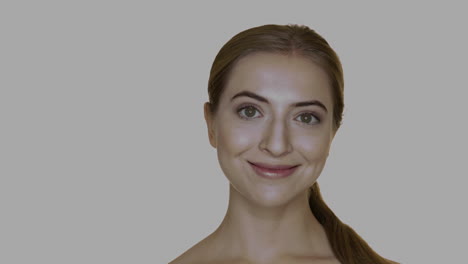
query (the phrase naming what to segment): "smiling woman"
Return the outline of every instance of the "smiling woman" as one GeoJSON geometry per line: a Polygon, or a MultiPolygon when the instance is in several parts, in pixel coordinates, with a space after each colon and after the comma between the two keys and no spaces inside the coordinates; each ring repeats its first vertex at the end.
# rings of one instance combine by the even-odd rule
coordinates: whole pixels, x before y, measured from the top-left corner
{"type": "Polygon", "coordinates": [[[370,248],[368,244],[348,226],[340,221],[322,200],[317,180],[325,165],[332,141],[341,123],[343,108],[343,77],[340,60],[324,39],[308,27],[292,25],[284,26],[266,25],[241,32],[225,44],[216,57],[211,70],[208,89],[210,101],[203,105],[210,144],[216,149],[221,168],[230,183],[229,203],[225,218],[214,232],[173,261],[171,264],[190,263],[344,263],[395,263],[380,256],[370,248]]]}

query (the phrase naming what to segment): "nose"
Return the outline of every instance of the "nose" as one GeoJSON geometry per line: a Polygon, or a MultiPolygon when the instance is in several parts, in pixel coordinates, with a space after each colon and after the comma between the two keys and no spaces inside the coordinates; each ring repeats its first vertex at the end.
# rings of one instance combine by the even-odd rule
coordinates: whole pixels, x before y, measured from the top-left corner
{"type": "Polygon", "coordinates": [[[265,128],[262,139],[259,145],[260,150],[267,152],[271,155],[275,157],[279,157],[287,154],[292,151],[292,146],[290,142],[288,127],[283,120],[272,120],[265,128]]]}

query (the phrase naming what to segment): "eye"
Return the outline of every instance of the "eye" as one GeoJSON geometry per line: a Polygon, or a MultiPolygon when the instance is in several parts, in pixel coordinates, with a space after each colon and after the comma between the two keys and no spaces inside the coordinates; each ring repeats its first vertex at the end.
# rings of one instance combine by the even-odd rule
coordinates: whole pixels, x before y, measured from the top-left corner
{"type": "Polygon", "coordinates": [[[296,120],[300,122],[304,123],[308,125],[311,125],[316,124],[320,122],[319,118],[318,118],[312,113],[302,113],[294,120],[296,120]]]}
{"type": "Polygon", "coordinates": [[[247,106],[240,107],[237,112],[241,118],[246,119],[251,119],[260,117],[260,113],[257,108],[251,105],[247,105],[247,106]],[[255,114],[257,113],[258,115],[255,114]]]}

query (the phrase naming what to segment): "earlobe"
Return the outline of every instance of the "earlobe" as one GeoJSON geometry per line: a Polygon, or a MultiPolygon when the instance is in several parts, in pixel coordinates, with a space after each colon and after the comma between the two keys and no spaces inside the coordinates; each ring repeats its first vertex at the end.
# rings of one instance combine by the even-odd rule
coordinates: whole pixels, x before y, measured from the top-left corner
{"type": "Polygon", "coordinates": [[[215,133],[214,129],[213,118],[214,118],[211,111],[211,104],[208,102],[207,101],[204,105],[204,115],[207,126],[208,134],[209,141],[211,145],[215,148],[217,147],[215,133]]]}

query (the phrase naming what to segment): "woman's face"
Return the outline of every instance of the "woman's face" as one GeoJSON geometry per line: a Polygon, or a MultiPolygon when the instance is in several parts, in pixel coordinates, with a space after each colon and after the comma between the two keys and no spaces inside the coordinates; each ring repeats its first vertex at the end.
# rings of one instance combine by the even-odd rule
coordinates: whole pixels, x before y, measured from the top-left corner
{"type": "Polygon", "coordinates": [[[216,115],[212,117],[205,104],[205,117],[208,125],[210,144],[216,148],[222,170],[236,191],[249,200],[264,206],[281,205],[306,192],[319,176],[325,164],[334,135],[332,117],[333,109],[330,84],[326,73],[309,59],[298,56],[267,53],[255,53],[242,58],[233,69],[221,97],[216,115]],[[289,170],[291,174],[285,177],[285,171],[261,171],[261,166],[282,165],[295,168],[289,170]]]}

